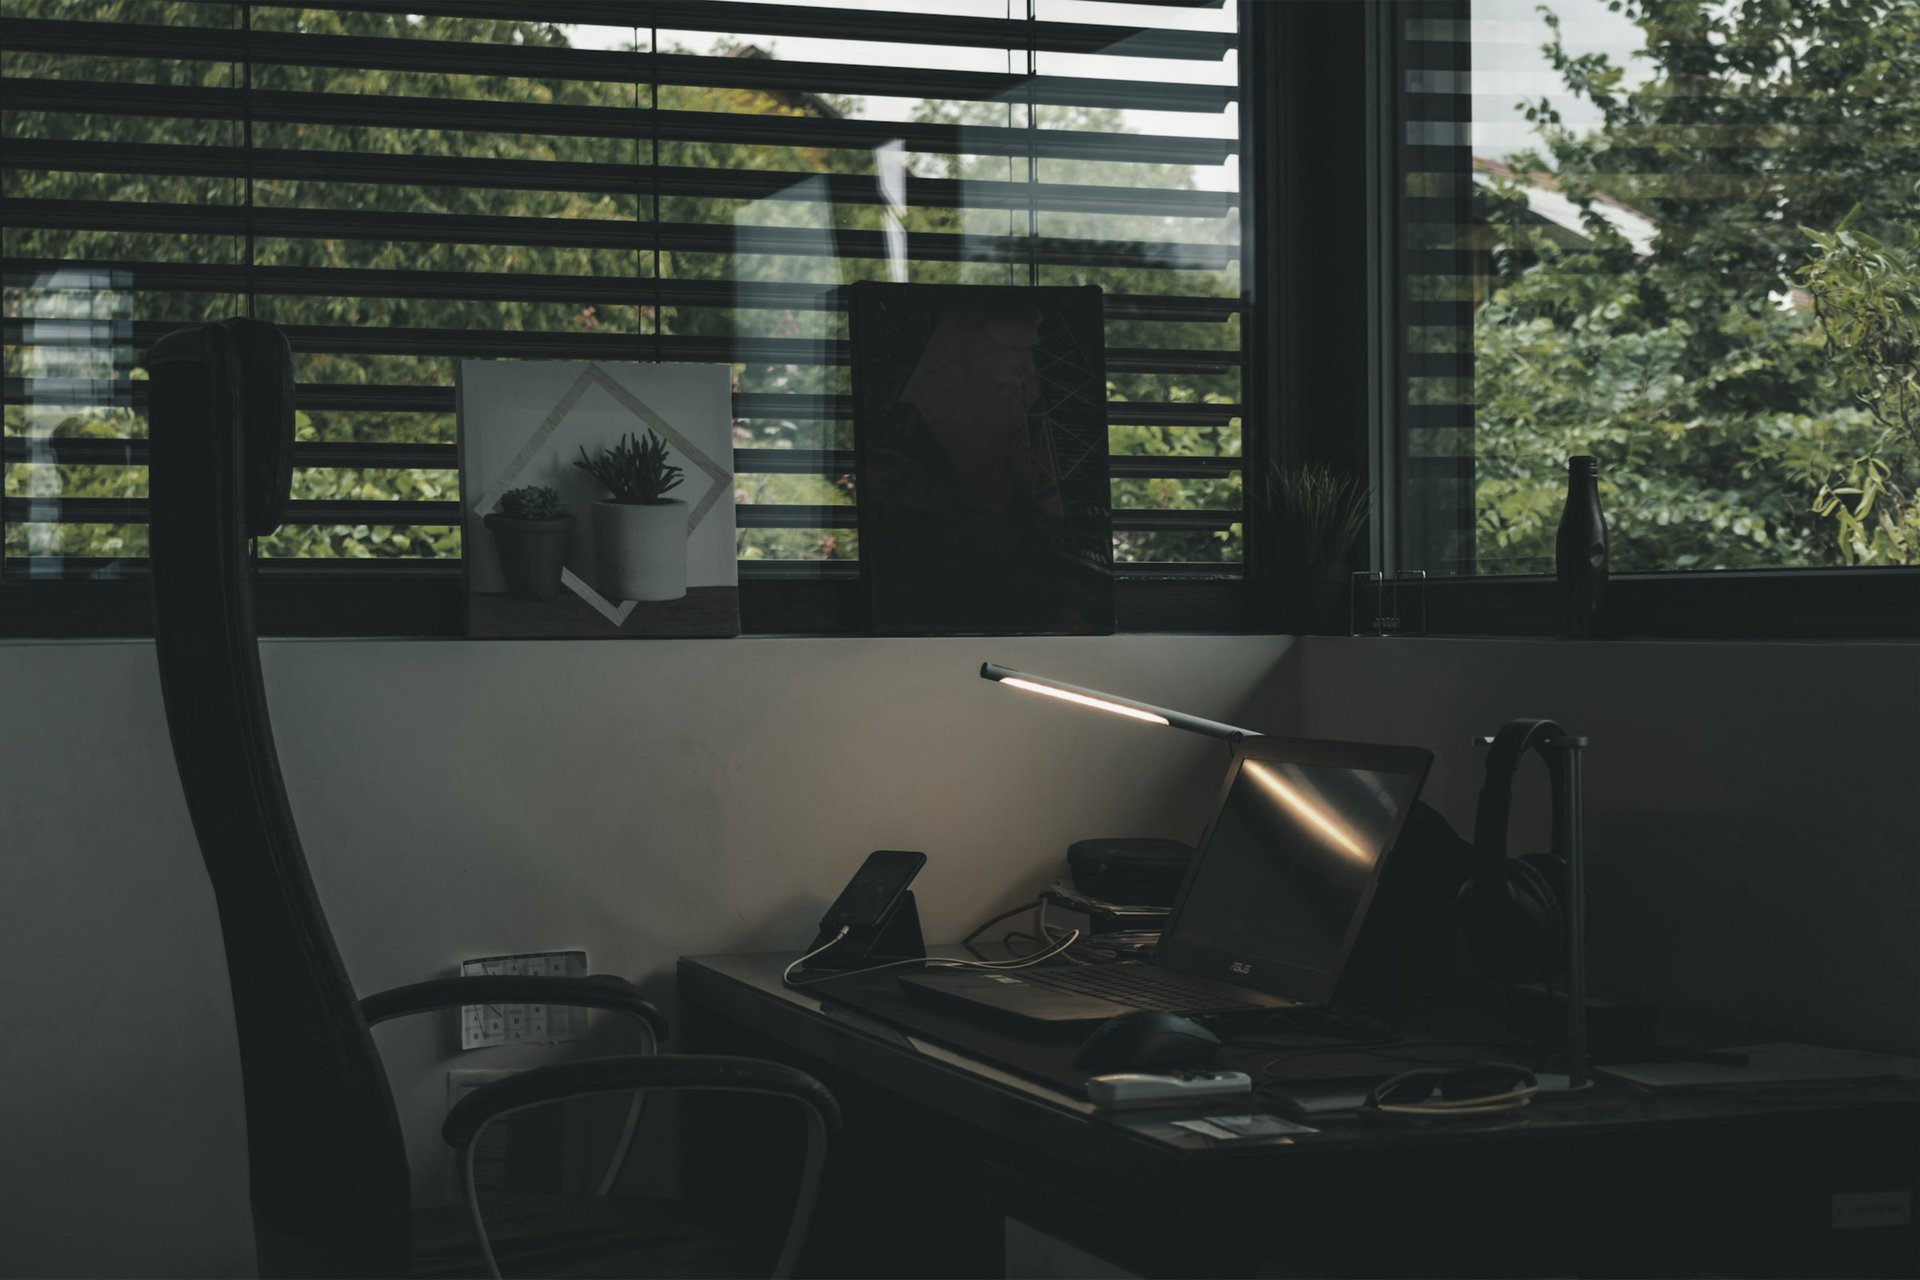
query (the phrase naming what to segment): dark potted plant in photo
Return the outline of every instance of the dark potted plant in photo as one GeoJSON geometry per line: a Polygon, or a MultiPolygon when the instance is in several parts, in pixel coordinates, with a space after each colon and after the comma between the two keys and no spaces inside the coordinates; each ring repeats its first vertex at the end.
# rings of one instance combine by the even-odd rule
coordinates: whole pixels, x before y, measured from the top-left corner
{"type": "Polygon", "coordinates": [[[687,589],[688,506],[685,502],[663,496],[682,483],[682,468],[667,462],[667,445],[650,430],[642,441],[629,434],[591,458],[582,446],[576,466],[588,472],[612,496],[595,502],[591,511],[600,592],[615,600],[660,601],[685,597],[687,589]]]}
{"type": "Polygon", "coordinates": [[[1350,629],[1349,602],[1352,546],[1366,528],[1370,512],[1370,494],[1358,481],[1323,462],[1270,466],[1267,473],[1267,497],[1272,529],[1269,551],[1279,616],[1289,630],[1304,634],[1346,634],[1350,629]]]}
{"type": "Polygon", "coordinates": [[[506,491],[483,521],[493,536],[509,597],[537,602],[551,599],[559,589],[563,564],[575,523],[575,516],[565,510],[562,495],[554,487],[526,486],[506,491]]]}

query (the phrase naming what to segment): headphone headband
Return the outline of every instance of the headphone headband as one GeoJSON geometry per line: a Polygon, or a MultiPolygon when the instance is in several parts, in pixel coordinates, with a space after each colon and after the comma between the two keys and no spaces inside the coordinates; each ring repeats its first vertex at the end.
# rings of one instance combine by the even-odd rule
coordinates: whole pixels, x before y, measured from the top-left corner
{"type": "MultiPolygon", "coordinates": [[[[1489,750],[1484,783],[1477,804],[1473,846],[1475,882],[1482,884],[1494,883],[1506,858],[1512,781],[1522,759],[1528,750],[1540,750],[1549,770],[1556,818],[1564,799],[1564,762],[1560,754],[1543,750],[1546,743],[1568,735],[1556,721],[1536,718],[1522,718],[1509,721],[1498,731],[1489,750]]],[[[1563,856],[1561,826],[1557,820],[1553,827],[1553,852],[1563,856]]]]}

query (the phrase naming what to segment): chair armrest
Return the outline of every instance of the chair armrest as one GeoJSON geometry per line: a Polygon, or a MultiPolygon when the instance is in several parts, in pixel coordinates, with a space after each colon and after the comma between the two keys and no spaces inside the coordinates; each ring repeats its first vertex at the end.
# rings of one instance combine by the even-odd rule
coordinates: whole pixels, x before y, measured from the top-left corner
{"type": "Polygon", "coordinates": [[[475,1089],[449,1111],[442,1129],[444,1140],[457,1151],[466,1149],[482,1127],[506,1113],[560,1100],[600,1093],[663,1089],[743,1092],[790,1098],[817,1115],[828,1133],[839,1130],[842,1115],[834,1097],[817,1079],[795,1068],[759,1059],[717,1055],[611,1056],[531,1068],[475,1089]]]}
{"type": "Polygon", "coordinates": [[[652,1034],[654,1044],[664,1040],[669,1029],[665,1017],[634,983],[612,975],[577,977],[503,975],[481,975],[425,981],[366,996],[361,1002],[362,1013],[369,1027],[400,1016],[476,1004],[545,1004],[612,1011],[631,1017],[652,1034]]]}
{"type": "Polygon", "coordinates": [[[841,1127],[842,1116],[835,1098],[817,1079],[794,1068],[758,1059],[715,1055],[659,1055],[603,1058],[527,1069],[477,1089],[451,1108],[443,1125],[443,1138],[456,1152],[461,1189],[488,1274],[498,1280],[501,1272],[486,1230],[474,1169],[477,1138],[488,1124],[510,1113],[561,1100],[603,1093],[667,1089],[739,1092],[788,1098],[799,1104],[806,1123],[806,1139],[794,1208],[773,1274],[777,1277],[792,1277],[822,1182],[828,1135],[841,1127]]]}

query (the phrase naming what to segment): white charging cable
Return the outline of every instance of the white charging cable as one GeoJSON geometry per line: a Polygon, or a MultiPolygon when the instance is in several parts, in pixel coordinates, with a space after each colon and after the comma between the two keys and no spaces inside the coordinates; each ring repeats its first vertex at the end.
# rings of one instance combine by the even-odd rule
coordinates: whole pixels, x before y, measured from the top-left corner
{"type": "Polygon", "coordinates": [[[1034,965],[1062,954],[1080,938],[1080,930],[1073,930],[1069,936],[1052,947],[1028,957],[1007,961],[977,961],[946,957],[922,957],[884,963],[856,970],[838,971],[796,981],[793,975],[805,962],[823,953],[843,939],[850,930],[844,925],[836,936],[820,947],[800,957],[790,964],[783,973],[783,985],[790,987],[808,986],[833,979],[868,973],[881,969],[913,965],[925,965],[937,967],[988,970],[1008,970],[1034,965]]]}

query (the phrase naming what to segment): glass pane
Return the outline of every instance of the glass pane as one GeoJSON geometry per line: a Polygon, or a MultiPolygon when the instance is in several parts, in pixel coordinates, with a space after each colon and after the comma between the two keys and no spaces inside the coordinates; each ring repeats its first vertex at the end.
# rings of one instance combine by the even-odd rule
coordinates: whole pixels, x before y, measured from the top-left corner
{"type": "MultiPolygon", "coordinates": [[[[1111,400],[1125,404],[1111,441],[1118,454],[1231,457],[1239,453],[1241,236],[1235,9],[1040,0],[1039,20],[1113,31],[1111,41],[1073,51],[1026,48],[1027,19],[998,0],[948,0],[941,12],[1001,22],[1008,44],[930,44],[913,39],[920,6],[864,3],[888,29],[861,40],[757,30],[806,11],[749,5],[698,30],[418,14],[382,7],[9,0],[8,18],[223,28],[196,54],[0,51],[11,89],[0,107],[5,299],[6,437],[120,441],[145,435],[140,354],[170,328],[244,314],[283,325],[294,343],[298,442],[368,450],[351,466],[299,467],[296,498],[361,503],[455,500],[453,466],[380,466],[380,448],[455,445],[454,368],[461,357],[689,360],[730,364],[737,393],[736,448],[852,451],[843,286],[861,280],[1103,287],[1110,296],[1111,400]],[[360,40],[367,67],[280,52],[300,38],[360,40]],[[251,68],[237,64],[232,29],[246,22],[265,35],[251,68]],[[1196,426],[1194,408],[1224,405],[1218,422],[1196,426]]],[[[274,558],[457,557],[457,529],[396,519],[360,525],[291,525],[262,546],[274,558]]],[[[144,468],[16,450],[8,455],[8,495],[140,499],[144,468]]],[[[143,526],[9,522],[6,554],[106,561],[143,554],[143,526]]],[[[1239,480],[1122,479],[1115,500],[1151,509],[1240,510],[1239,480]]],[[[738,500],[774,506],[851,505],[851,476],[741,473],[738,500]]],[[[743,558],[854,559],[852,530],[742,529],[743,558]]],[[[1234,560],[1238,534],[1158,531],[1115,538],[1123,560],[1234,560]]]]}
{"type": "Polygon", "coordinates": [[[1920,415],[1913,397],[1920,303],[1920,197],[1913,184],[1920,103],[1913,93],[1913,5],[1902,0],[1848,6],[1666,5],[1637,0],[1473,0],[1470,23],[1410,23],[1406,94],[1404,432],[1406,563],[1436,574],[1551,573],[1569,455],[1596,455],[1614,572],[1767,569],[1920,563],[1920,415]]]}

